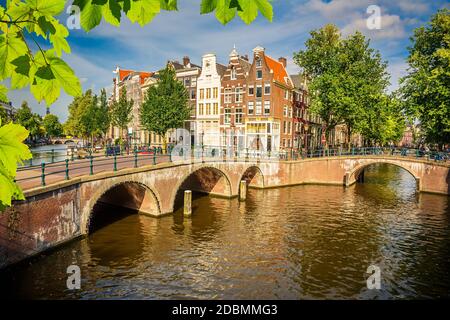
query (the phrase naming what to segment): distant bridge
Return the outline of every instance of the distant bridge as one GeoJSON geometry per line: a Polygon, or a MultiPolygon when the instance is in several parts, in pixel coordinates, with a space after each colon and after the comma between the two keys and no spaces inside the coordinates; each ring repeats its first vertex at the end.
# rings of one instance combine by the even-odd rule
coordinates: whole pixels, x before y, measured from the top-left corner
{"type": "Polygon", "coordinates": [[[59,244],[89,233],[89,223],[97,203],[106,203],[134,209],[142,213],[156,217],[171,213],[181,206],[184,190],[191,190],[222,197],[231,198],[238,196],[240,181],[245,180],[250,187],[265,188],[306,184],[325,184],[349,186],[355,183],[369,165],[380,163],[392,164],[406,170],[415,178],[418,191],[429,192],[446,195],[450,194],[450,164],[446,162],[438,162],[406,157],[372,154],[364,155],[309,158],[287,161],[248,159],[232,159],[225,161],[219,158],[188,159],[171,162],[168,156],[141,156],[133,155],[93,160],[84,160],[55,164],[46,168],[47,173],[42,174],[40,166],[18,172],[17,180],[25,190],[26,200],[15,203],[13,210],[8,210],[0,216],[0,267],[4,266],[59,244]]]}

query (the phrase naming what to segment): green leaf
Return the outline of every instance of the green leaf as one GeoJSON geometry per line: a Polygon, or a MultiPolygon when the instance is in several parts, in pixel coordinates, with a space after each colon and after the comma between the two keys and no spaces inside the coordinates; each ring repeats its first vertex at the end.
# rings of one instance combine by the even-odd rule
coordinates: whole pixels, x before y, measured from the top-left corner
{"type": "Polygon", "coordinates": [[[217,5],[217,0],[202,0],[201,5],[201,14],[207,14],[212,12],[216,9],[217,5]]]}
{"type": "Polygon", "coordinates": [[[15,34],[8,34],[10,33],[0,35],[0,80],[3,80],[11,76],[13,71],[13,66],[10,62],[27,52],[27,47],[24,41],[15,34]]]}
{"type": "Polygon", "coordinates": [[[177,4],[177,0],[161,0],[161,4],[160,5],[162,10],[174,11],[178,10],[177,4]]]}
{"type": "Polygon", "coordinates": [[[29,159],[31,158],[31,154],[27,146],[22,143],[28,136],[29,132],[23,127],[16,124],[10,123],[0,127],[0,162],[4,167],[6,171],[9,175],[14,177],[17,169],[17,164],[22,164],[23,160],[29,159]]]}
{"type": "Polygon", "coordinates": [[[64,10],[66,0],[28,0],[26,1],[30,8],[39,12],[44,15],[49,16],[55,16],[59,14],[64,10]]]}
{"type": "MultiPolygon", "coordinates": [[[[271,22],[273,21],[273,8],[269,0],[253,0],[255,1],[258,8],[262,15],[271,22]]],[[[239,0],[240,2],[242,1],[240,0],[239,0]]]]}
{"type": "Polygon", "coordinates": [[[14,181],[16,174],[18,164],[22,164],[24,160],[30,159],[32,156],[28,147],[22,143],[28,136],[28,131],[23,127],[16,124],[10,123],[0,127],[0,196],[0,211],[11,204],[12,199],[21,200],[25,199],[20,188],[14,181]]]}
{"type": "Polygon", "coordinates": [[[232,20],[235,16],[236,12],[236,8],[230,8],[230,1],[232,0],[217,0],[216,17],[222,24],[226,24],[232,20]]]}
{"type": "Polygon", "coordinates": [[[105,21],[112,25],[117,26],[121,25],[120,24],[121,16],[121,7],[116,0],[109,0],[108,3],[104,4],[102,7],[103,19],[104,17],[105,21]]]}
{"type": "Polygon", "coordinates": [[[160,11],[160,0],[140,0],[138,1],[133,1],[132,0],[130,10],[126,13],[131,22],[138,22],[142,26],[150,22],[160,11]]]}
{"type": "Polygon", "coordinates": [[[70,53],[71,49],[66,39],[68,37],[69,33],[66,27],[58,22],[59,21],[55,20],[52,25],[53,25],[55,32],[51,33],[49,37],[50,42],[52,43],[56,52],[58,56],[62,56],[62,51],[65,51],[66,53],[70,53]]]}
{"type": "Polygon", "coordinates": [[[55,56],[52,50],[48,50],[45,54],[45,59],[39,51],[36,56],[30,70],[30,78],[33,79],[31,86],[31,91],[37,100],[40,101],[45,100],[48,106],[56,101],[60,94],[61,86],[66,93],[73,96],[77,96],[81,95],[82,91],[80,82],[70,67],[60,58],[55,56]]]}
{"type": "Polygon", "coordinates": [[[98,5],[93,4],[90,0],[86,1],[85,1],[83,6],[80,6],[81,12],[81,25],[83,29],[87,32],[88,32],[92,29],[100,24],[102,17],[102,7],[98,5]]]}
{"type": "Polygon", "coordinates": [[[4,101],[4,102],[8,101],[7,92],[8,92],[8,88],[1,84],[0,85],[0,101],[4,101]]]}
{"type": "Polygon", "coordinates": [[[241,5],[242,11],[239,11],[238,14],[245,23],[248,24],[255,20],[258,14],[258,7],[255,1],[256,0],[239,0],[241,5]]]}

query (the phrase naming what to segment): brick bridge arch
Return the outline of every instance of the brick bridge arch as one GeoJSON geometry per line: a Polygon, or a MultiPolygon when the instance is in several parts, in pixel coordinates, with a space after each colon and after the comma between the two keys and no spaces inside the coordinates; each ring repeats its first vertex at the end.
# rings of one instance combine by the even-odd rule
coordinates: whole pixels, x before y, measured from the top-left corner
{"type": "Polygon", "coordinates": [[[157,216],[161,214],[160,196],[157,190],[153,186],[149,186],[143,179],[135,178],[131,178],[128,176],[124,176],[113,180],[111,183],[106,182],[99,187],[96,191],[92,193],[88,200],[82,205],[81,222],[81,230],[82,234],[87,234],[89,231],[89,226],[95,205],[103,200],[103,198],[116,189],[121,188],[128,192],[124,195],[129,197],[131,197],[124,202],[122,197],[108,197],[104,202],[136,210],[142,213],[157,216]],[[144,193],[142,196],[138,194],[139,190],[135,187],[139,187],[143,189],[144,193]]]}
{"type": "Polygon", "coordinates": [[[401,168],[406,171],[417,181],[417,185],[420,190],[420,175],[417,169],[418,169],[416,164],[411,162],[399,161],[388,159],[368,159],[365,161],[361,161],[355,165],[355,166],[349,173],[349,183],[351,184],[357,181],[359,176],[364,170],[366,168],[372,165],[377,164],[389,164],[401,168]]]}

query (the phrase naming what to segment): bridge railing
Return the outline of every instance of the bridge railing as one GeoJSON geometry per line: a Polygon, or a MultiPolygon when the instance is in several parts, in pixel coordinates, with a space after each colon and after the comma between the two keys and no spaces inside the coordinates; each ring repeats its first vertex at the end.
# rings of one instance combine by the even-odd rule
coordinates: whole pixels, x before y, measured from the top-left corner
{"type": "Polygon", "coordinates": [[[41,186],[63,180],[69,180],[75,177],[109,171],[116,171],[129,168],[137,168],[167,162],[197,159],[212,161],[235,160],[251,161],[252,160],[291,161],[311,158],[353,156],[363,157],[368,156],[399,157],[405,157],[438,161],[446,161],[450,160],[450,154],[445,152],[426,152],[416,149],[371,147],[367,148],[340,148],[312,150],[305,152],[296,151],[268,152],[246,149],[237,152],[231,148],[216,147],[212,146],[197,147],[190,150],[177,149],[173,152],[173,148],[169,147],[168,154],[163,154],[161,148],[151,147],[147,145],[136,145],[133,150],[126,150],[118,148],[106,149],[96,153],[92,152],[81,159],[76,160],[74,156],[68,156],[64,159],[56,161],[53,156],[49,162],[42,161],[39,165],[36,158],[33,164],[19,168],[15,181],[27,188],[41,186]],[[173,155],[177,159],[172,159],[173,155]]]}

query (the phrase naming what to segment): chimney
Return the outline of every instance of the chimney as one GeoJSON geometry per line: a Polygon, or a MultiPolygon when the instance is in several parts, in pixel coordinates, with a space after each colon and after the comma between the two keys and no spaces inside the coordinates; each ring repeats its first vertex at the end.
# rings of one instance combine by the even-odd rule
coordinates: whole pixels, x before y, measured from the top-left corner
{"type": "Polygon", "coordinates": [[[282,63],[285,68],[287,67],[287,59],[285,57],[281,57],[277,60],[281,63],[282,63]]]}
{"type": "Polygon", "coordinates": [[[246,55],[241,56],[242,59],[248,61],[249,61],[249,59],[248,54],[244,54],[246,55]]]}
{"type": "Polygon", "coordinates": [[[186,68],[189,64],[190,66],[190,58],[188,56],[184,56],[183,59],[183,64],[186,68]]]}

